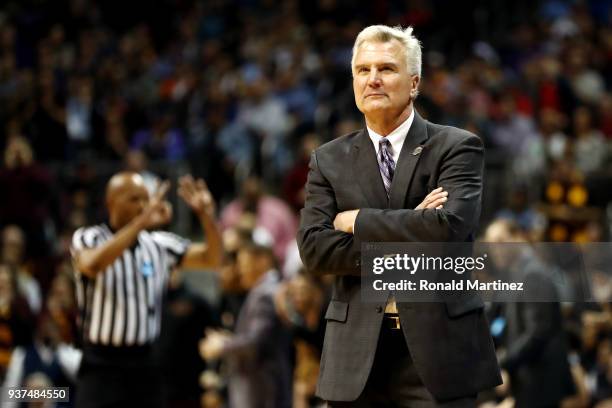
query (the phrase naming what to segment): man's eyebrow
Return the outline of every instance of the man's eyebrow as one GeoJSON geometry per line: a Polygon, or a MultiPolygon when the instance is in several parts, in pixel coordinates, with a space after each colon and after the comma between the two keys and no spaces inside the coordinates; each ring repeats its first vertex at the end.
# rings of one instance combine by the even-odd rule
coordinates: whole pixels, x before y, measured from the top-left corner
{"type": "Polygon", "coordinates": [[[378,63],[366,64],[364,63],[355,65],[355,69],[364,68],[366,68],[372,65],[374,65],[378,67],[390,67],[397,68],[398,64],[397,64],[393,62],[380,62],[378,63]]]}

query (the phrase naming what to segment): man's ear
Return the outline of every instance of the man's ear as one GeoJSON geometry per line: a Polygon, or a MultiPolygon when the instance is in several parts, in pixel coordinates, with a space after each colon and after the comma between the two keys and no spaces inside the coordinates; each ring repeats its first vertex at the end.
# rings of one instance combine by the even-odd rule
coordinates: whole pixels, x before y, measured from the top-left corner
{"type": "Polygon", "coordinates": [[[417,96],[418,92],[418,88],[420,81],[420,77],[417,75],[412,75],[411,88],[411,89],[410,93],[412,98],[414,98],[417,96]]]}

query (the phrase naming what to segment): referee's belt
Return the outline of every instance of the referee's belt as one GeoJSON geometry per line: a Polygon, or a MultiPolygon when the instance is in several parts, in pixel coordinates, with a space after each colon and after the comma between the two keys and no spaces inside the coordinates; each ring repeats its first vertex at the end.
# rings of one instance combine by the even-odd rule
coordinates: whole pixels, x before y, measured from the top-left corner
{"type": "Polygon", "coordinates": [[[394,330],[400,330],[401,326],[399,314],[391,313],[385,313],[383,319],[383,326],[389,329],[394,330]]]}

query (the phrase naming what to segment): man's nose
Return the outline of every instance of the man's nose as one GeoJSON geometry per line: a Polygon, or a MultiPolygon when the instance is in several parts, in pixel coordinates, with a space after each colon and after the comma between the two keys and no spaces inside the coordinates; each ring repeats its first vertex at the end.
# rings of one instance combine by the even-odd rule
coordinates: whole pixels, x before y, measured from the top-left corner
{"type": "Polygon", "coordinates": [[[379,72],[377,69],[373,68],[370,72],[368,79],[368,85],[374,87],[379,87],[382,83],[379,72]]]}

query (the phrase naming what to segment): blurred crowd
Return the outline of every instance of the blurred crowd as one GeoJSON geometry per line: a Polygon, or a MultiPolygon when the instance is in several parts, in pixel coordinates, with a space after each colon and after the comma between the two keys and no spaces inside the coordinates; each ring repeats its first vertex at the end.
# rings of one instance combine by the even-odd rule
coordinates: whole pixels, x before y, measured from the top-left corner
{"type": "MultiPolygon", "coordinates": [[[[487,146],[482,228],[503,219],[512,223],[526,241],[588,242],[609,241],[612,223],[612,14],[610,1],[510,0],[451,2],[432,0],[357,2],[338,0],[297,1],[235,0],[142,2],[139,13],[127,13],[120,1],[6,1],[0,8],[0,217],[0,378],[10,385],[70,386],[79,367],[79,344],[69,243],[73,230],[104,219],[104,185],[111,173],[124,168],[140,172],[153,192],[161,179],[174,178],[183,170],[205,179],[218,204],[227,256],[223,269],[212,273],[218,283],[214,300],[188,286],[178,270],[170,282],[160,346],[171,406],[223,406],[236,363],[214,355],[213,339],[242,335],[235,323],[248,296],[269,272],[275,279],[271,295],[275,318],[288,341],[263,335],[248,341],[264,350],[276,339],[275,353],[264,354],[290,368],[286,379],[295,407],[317,406],[314,396],[330,282],[314,280],[303,272],[295,238],[311,151],[319,145],[363,126],[353,98],[350,68],[351,47],[358,31],[372,23],[412,25],[424,46],[422,86],[415,106],[422,116],[435,122],[465,128],[479,135],[487,146]]],[[[610,406],[612,397],[612,321],[608,303],[564,306],[559,336],[565,336],[575,393],[567,396],[562,407],[610,406]]],[[[511,387],[490,397],[488,404],[513,405],[511,387]]],[[[191,235],[191,220],[170,227],[183,235],[191,235]]],[[[600,286],[610,287],[610,280],[604,276],[600,286]]]]}

